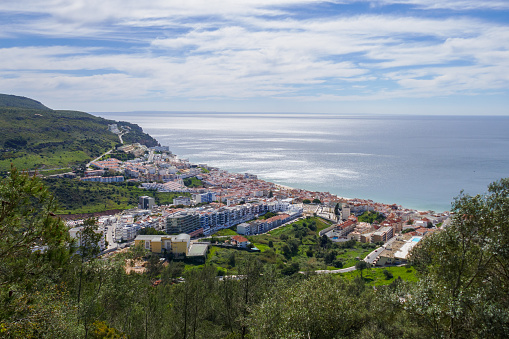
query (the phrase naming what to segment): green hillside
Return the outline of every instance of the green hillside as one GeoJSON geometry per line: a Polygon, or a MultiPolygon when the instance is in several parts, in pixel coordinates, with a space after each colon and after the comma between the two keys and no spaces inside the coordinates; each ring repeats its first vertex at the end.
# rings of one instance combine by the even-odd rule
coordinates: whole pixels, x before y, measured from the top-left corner
{"type": "Polygon", "coordinates": [[[12,95],[0,94],[0,107],[10,107],[21,108],[47,110],[45,111],[52,110],[41,103],[35,100],[29,98],[12,95]]]}
{"type": "Polygon", "coordinates": [[[42,169],[68,167],[91,160],[119,143],[119,137],[108,130],[108,124],[116,123],[119,127],[127,127],[130,131],[122,137],[126,143],[139,142],[148,146],[158,145],[157,141],[143,131],[139,126],[126,122],[118,122],[97,117],[87,113],[74,111],[58,111],[52,110],[33,100],[20,97],[1,95],[0,100],[0,171],[8,171],[12,162],[18,169],[42,169]],[[39,109],[27,108],[31,102],[35,108],[39,104],[39,109]],[[21,106],[12,107],[17,104],[21,106]]]}

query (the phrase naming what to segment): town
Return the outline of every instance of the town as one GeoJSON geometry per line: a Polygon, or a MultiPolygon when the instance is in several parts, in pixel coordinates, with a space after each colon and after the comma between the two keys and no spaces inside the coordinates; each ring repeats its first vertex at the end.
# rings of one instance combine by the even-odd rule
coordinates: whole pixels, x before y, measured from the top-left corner
{"type": "MultiPolygon", "coordinates": [[[[450,216],[449,212],[437,213],[430,211],[424,212],[362,199],[345,199],[326,192],[313,192],[279,185],[258,179],[256,175],[232,173],[202,164],[194,164],[171,153],[168,146],[148,147],[138,144],[120,146],[118,151],[131,155],[129,160],[122,161],[114,157],[106,156],[91,162],[81,176],[73,172],[57,175],[83,181],[94,181],[104,183],[129,181],[137,183],[141,188],[163,192],[179,192],[183,195],[173,199],[173,204],[157,206],[153,197],[140,195],[137,208],[122,211],[114,215],[101,216],[97,220],[98,230],[102,235],[99,245],[104,254],[135,244],[160,255],[171,253],[173,259],[194,258],[204,262],[210,243],[202,241],[223,229],[232,229],[237,233],[229,241],[239,248],[245,248],[249,243],[247,236],[262,234],[281,226],[306,217],[320,217],[331,225],[320,231],[319,236],[325,236],[334,243],[353,241],[361,243],[377,244],[377,248],[363,259],[372,266],[381,266],[405,263],[411,249],[424,237],[447,226],[450,216]],[[380,216],[370,222],[360,220],[365,215],[380,216]],[[142,234],[144,229],[158,231],[157,235],[142,234]]],[[[83,220],[67,220],[71,236],[79,240],[83,220]]]]}

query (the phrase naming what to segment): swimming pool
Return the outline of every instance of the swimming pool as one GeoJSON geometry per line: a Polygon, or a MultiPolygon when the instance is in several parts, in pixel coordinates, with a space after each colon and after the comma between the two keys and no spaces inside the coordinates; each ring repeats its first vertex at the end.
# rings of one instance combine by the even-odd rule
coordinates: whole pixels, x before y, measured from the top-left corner
{"type": "Polygon", "coordinates": [[[418,242],[420,241],[422,237],[419,237],[415,236],[411,238],[410,241],[414,242],[418,242]]]}

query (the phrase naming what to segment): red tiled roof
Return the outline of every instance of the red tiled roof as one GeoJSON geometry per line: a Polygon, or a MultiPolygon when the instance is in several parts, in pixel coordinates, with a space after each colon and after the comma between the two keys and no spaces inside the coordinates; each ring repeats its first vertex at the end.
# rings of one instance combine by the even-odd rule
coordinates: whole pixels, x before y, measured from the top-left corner
{"type": "Polygon", "coordinates": [[[232,238],[230,239],[232,239],[239,243],[248,242],[248,238],[247,240],[246,238],[239,235],[235,235],[237,236],[232,236],[232,238]]]}

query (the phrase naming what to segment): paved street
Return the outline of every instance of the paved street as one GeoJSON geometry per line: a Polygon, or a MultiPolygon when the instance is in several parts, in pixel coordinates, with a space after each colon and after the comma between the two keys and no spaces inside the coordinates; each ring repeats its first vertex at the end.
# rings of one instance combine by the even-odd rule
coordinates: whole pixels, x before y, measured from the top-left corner
{"type": "Polygon", "coordinates": [[[365,261],[370,264],[372,265],[374,261],[380,254],[384,249],[384,247],[380,247],[370,253],[364,260],[365,261]]]}
{"type": "Polygon", "coordinates": [[[114,233],[115,227],[113,226],[107,226],[106,237],[106,241],[108,242],[108,246],[107,250],[114,249],[118,247],[118,245],[114,240],[114,233]]]}

